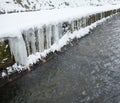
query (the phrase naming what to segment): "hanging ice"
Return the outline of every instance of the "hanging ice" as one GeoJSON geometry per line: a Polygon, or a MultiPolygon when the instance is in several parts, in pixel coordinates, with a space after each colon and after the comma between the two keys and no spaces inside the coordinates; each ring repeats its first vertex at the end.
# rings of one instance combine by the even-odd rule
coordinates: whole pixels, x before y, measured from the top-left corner
{"type": "Polygon", "coordinates": [[[39,52],[43,52],[44,50],[44,33],[43,28],[39,28],[41,29],[38,29],[37,33],[38,39],[38,44],[39,52]]]}
{"type": "Polygon", "coordinates": [[[46,41],[47,45],[46,43],[47,47],[45,48],[50,48],[51,44],[51,39],[52,33],[52,29],[51,25],[50,25],[46,27],[46,41]]]}
{"type": "Polygon", "coordinates": [[[57,23],[55,26],[54,24],[54,29],[53,34],[54,32],[53,36],[54,34],[54,43],[57,42],[58,42],[59,38],[59,29],[57,23]]]}
{"type": "Polygon", "coordinates": [[[10,46],[11,54],[13,54],[16,62],[23,65],[26,65],[27,59],[27,53],[25,43],[22,37],[22,36],[18,38],[17,37],[15,38],[9,38],[9,42],[10,46]]]}
{"type": "MultiPolygon", "coordinates": [[[[91,14],[89,18],[87,17],[83,17],[78,19],[78,18],[66,21],[57,22],[49,24],[41,24],[40,26],[32,27],[28,29],[24,30],[23,31],[20,35],[21,35],[21,37],[17,37],[11,38],[9,39],[11,52],[14,56],[16,63],[20,64],[25,65],[27,61],[27,57],[31,56],[31,53],[33,57],[34,53],[36,57],[39,57],[42,55],[40,53],[47,49],[50,50],[50,46],[51,47],[55,46],[52,44],[59,45],[59,41],[63,36],[63,38],[66,37],[65,34],[70,34],[77,31],[82,28],[87,27],[85,26],[89,25],[97,20],[99,20],[99,17],[103,18],[105,15],[105,13],[101,12],[103,13],[100,13],[95,15],[91,14]],[[36,55],[37,53],[37,56],[36,55]]],[[[69,37],[71,35],[68,35],[68,39],[69,37]]],[[[32,61],[36,62],[33,60],[30,61],[34,62],[32,61]]],[[[48,53],[50,52],[45,52],[48,53]]]]}
{"type": "Polygon", "coordinates": [[[32,29],[29,29],[27,34],[30,45],[30,48],[31,54],[35,54],[36,53],[36,49],[35,42],[36,42],[35,33],[34,29],[30,28],[32,29]]]}

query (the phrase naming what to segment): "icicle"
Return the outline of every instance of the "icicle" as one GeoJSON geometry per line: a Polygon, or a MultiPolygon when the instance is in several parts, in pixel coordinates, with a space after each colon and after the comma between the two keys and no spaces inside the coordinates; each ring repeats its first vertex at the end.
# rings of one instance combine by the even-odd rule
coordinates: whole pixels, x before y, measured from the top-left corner
{"type": "Polygon", "coordinates": [[[36,52],[39,52],[39,46],[38,33],[38,28],[33,29],[35,30],[35,35],[36,43],[35,41],[36,52]]]}
{"type": "Polygon", "coordinates": [[[82,29],[84,26],[84,19],[82,17],[81,22],[82,29]]]}
{"type": "Polygon", "coordinates": [[[36,38],[34,29],[28,29],[28,30],[23,32],[23,37],[26,45],[28,56],[31,54],[34,54],[36,51],[36,38]]]}
{"type": "Polygon", "coordinates": [[[74,23],[74,30],[77,30],[77,20],[75,20],[74,23]]]}
{"type": "Polygon", "coordinates": [[[86,26],[90,25],[89,24],[88,22],[89,18],[90,17],[86,17],[86,26]]]}
{"type": "Polygon", "coordinates": [[[71,21],[71,33],[75,32],[74,31],[74,21],[71,21]]]}
{"type": "Polygon", "coordinates": [[[22,36],[18,38],[10,38],[9,41],[10,46],[11,54],[13,54],[16,62],[23,65],[26,65],[27,59],[27,53],[25,43],[22,36]]]}
{"type": "Polygon", "coordinates": [[[83,28],[86,26],[86,18],[82,18],[82,22],[83,20],[82,24],[83,28]]]}
{"type": "Polygon", "coordinates": [[[66,27],[67,27],[67,23],[65,22],[63,22],[62,25],[62,35],[63,35],[67,32],[66,27]]]}
{"type": "Polygon", "coordinates": [[[81,21],[77,20],[77,30],[81,29],[80,28],[80,22],[81,21]]]}
{"type": "Polygon", "coordinates": [[[30,44],[31,54],[37,53],[36,52],[36,48],[35,43],[36,41],[34,29],[29,29],[28,32],[27,36],[30,44]]]}
{"type": "Polygon", "coordinates": [[[58,42],[59,38],[59,29],[57,24],[55,25],[54,26],[54,30],[53,35],[54,39],[54,43],[57,42],[58,42]]]}
{"type": "Polygon", "coordinates": [[[38,39],[39,44],[38,47],[39,45],[38,49],[39,47],[39,52],[43,52],[44,50],[44,33],[43,28],[39,29],[38,30],[38,39]]]}
{"type": "Polygon", "coordinates": [[[29,39],[27,35],[27,31],[24,31],[23,34],[23,39],[24,39],[27,51],[27,54],[29,57],[30,53],[30,48],[29,39]]]}
{"type": "Polygon", "coordinates": [[[47,36],[46,38],[47,34],[46,36],[47,32],[47,29],[46,24],[43,29],[44,39],[44,49],[47,49],[47,36]]]}
{"type": "Polygon", "coordinates": [[[51,45],[55,44],[54,43],[54,25],[51,25],[51,33],[52,31],[51,40],[51,45]]]}
{"type": "Polygon", "coordinates": [[[45,45],[47,45],[47,49],[50,48],[51,44],[52,29],[50,24],[49,26],[46,27],[46,40],[47,44],[45,45]]]}
{"type": "Polygon", "coordinates": [[[106,17],[105,16],[104,11],[102,14],[102,18],[106,17]]]}
{"type": "Polygon", "coordinates": [[[82,28],[82,19],[79,20],[80,23],[79,24],[80,28],[82,28]]]}
{"type": "Polygon", "coordinates": [[[62,23],[59,23],[58,26],[59,33],[59,37],[60,39],[63,35],[62,34],[62,23]]]}

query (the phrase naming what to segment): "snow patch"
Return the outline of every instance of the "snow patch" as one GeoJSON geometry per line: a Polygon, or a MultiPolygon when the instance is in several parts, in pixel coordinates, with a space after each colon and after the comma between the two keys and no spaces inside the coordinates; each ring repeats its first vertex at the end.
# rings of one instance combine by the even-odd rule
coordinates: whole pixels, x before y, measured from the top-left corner
{"type": "Polygon", "coordinates": [[[120,4],[120,0],[0,0],[0,11],[3,12],[18,11],[33,10],[47,10],[54,9],[69,8],[80,7],[92,5],[93,6],[111,5],[113,5],[120,4]]]}

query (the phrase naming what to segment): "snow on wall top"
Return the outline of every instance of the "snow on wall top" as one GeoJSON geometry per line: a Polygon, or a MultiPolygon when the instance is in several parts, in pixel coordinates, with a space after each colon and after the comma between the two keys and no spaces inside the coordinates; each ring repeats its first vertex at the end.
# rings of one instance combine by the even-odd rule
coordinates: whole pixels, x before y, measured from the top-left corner
{"type": "Polygon", "coordinates": [[[17,37],[21,36],[21,32],[24,30],[26,30],[33,27],[34,29],[34,27],[38,27],[42,26],[46,24],[46,25],[53,24],[64,21],[72,20],[78,18],[82,18],[80,17],[86,16],[97,13],[109,10],[116,9],[120,8],[120,5],[112,5],[114,6],[109,5],[107,6],[97,6],[99,7],[95,6],[96,7],[92,6],[85,7],[71,8],[61,9],[47,10],[43,11],[45,10],[33,12],[28,12],[12,14],[8,14],[0,15],[0,38],[7,37],[17,37]]]}

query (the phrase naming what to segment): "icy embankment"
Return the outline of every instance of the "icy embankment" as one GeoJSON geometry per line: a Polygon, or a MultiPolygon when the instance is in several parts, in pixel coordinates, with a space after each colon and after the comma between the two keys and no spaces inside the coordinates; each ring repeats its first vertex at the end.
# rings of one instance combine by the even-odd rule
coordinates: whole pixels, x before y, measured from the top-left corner
{"type": "MultiPolygon", "coordinates": [[[[118,4],[117,6],[111,6],[91,7],[86,7],[76,8],[66,9],[52,10],[36,12],[26,13],[14,14],[10,14],[0,15],[0,38],[10,38],[9,40],[10,42],[11,52],[14,56],[17,63],[24,64],[25,66],[18,66],[15,64],[12,68],[10,67],[7,68],[8,74],[10,74],[15,71],[19,71],[25,70],[25,67],[33,64],[43,57],[45,57],[48,53],[53,52],[56,50],[58,51],[65,45],[75,38],[79,38],[89,33],[90,29],[92,29],[100,22],[104,21],[106,19],[105,18],[100,20],[96,22],[91,25],[84,28],[80,28],[79,30],[74,30],[74,33],[68,32],[60,38],[57,37],[59,31],[58,24],[61,23],[68,21],[68,22],[72,22],[72,21],[81,19],[83,17],[88,17],[93,14],[100,13],[107,11],[113,10],[119,8],[118,4]],[[44,31],[42,32],[38,30],[36,31],[36,35],[33,30],[36,28],[42,28],[43,26],[47,26],[46,33],[50,34],[50,37],[49,35],[45,35],[46,37],[46,41],[42,40],[42,44],[41,41],[37,41],[38,43],[37,45],[36,43],[35,38],[35,34],[40,40],[41,39],[40,35],[46,31],[44,31]],[[54,25],[54,40],[55,38],[53,45],[47,43],[51,43],[51,34],[52,36],[51,29],[51,25],[54,25]],[[46,48],[44,48],[44,50],[40,52],[36,52],[39,51],[40,51],[41,45],[42,46],[47,42],[46,48]],[[35,47],[34,46],[38,45],[40,47],[36,48],[40,50],[38,50],[37,51],[35,47]],[[32,52],[30,54],[31,50],[28,49],[32,49],[32,52]],[[27,54],[29,54],[28,56],[27,58],[27,54]],[[28,35],[29,33],[30,35],[30,36],[28,35]],[[25,41],[23,41],[24,38],[25,41]],[[26,40],[26,45],[25,43],[26,40]],[[27,47],[27,51],[26,49],[27,47]]],[[[5,74],[3,71],[3,76],[5,76],[5,74]]]]}
{"type": "Polygon", "coordinates": [[[4,78],[8,75],[10,75],[15,72],[18,71],[16,72],[20,73],[25,70],[28,69],[28,71],[30,70],[29,66],[34,64],[40,60],[38,59],[42,59],[42,57],[47,57],[45,56],[51,52],[60,51],[61,51],[61,48],[66,45],[70,43],[72,39],[73,40],[75,38],[79,38],[83,37],[89,33],[90,31],[91,30],[92,30],[99,24],[103,22],[109,18],[111,17],[106,17],[108,18],[104,18],[92,24],[91,25],[81,29],[78,31],[74,31],[74,32],[73,34],[69,33],[66,33],[58,42],[51,46],[51,48],[46,50],[45,51],[40,53],[36,53],[32,55],[29,56],[27,60],[28,60],[27,63],[27,65],[25,66],[21,65],[17,65],[16,63],[11,67],[6,68],[7,72],[5,71],[2,72],[1,77],[4,78]]]}

